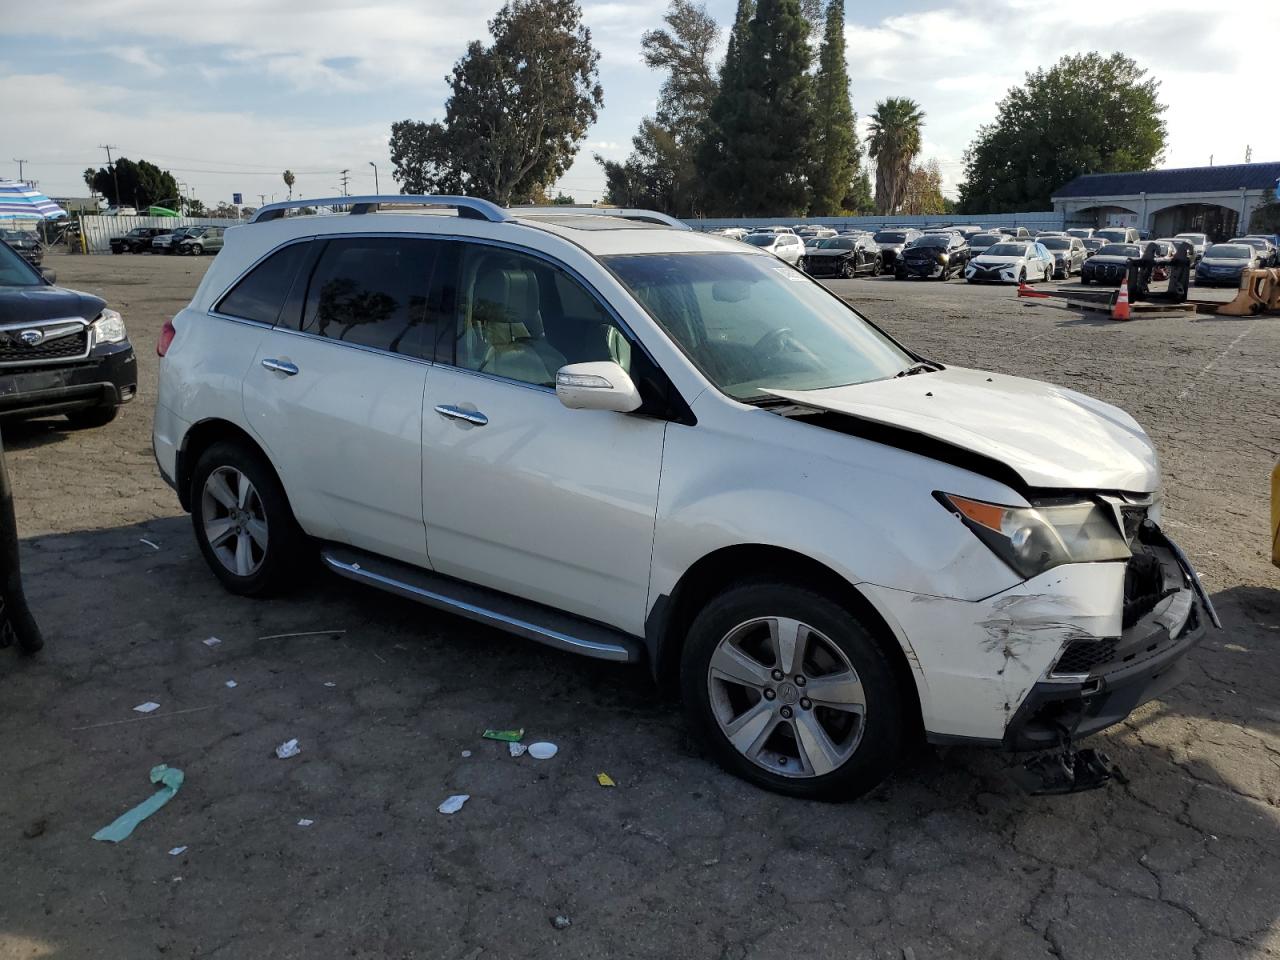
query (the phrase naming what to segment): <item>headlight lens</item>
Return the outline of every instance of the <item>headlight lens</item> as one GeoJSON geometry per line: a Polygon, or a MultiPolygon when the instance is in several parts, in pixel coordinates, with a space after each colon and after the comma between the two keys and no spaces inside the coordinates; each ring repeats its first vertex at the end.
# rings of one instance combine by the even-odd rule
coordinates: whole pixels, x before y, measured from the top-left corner
{"type": "Polygon", "coordinates": [[[121,316],[118,312],[111,309],[104,309],[92,325],[95,341],[101,343],[115,343],[124,341],[127,336],[125,325],[121,316]]]}
{"type": "Polygon", "coordinates": [[[952,511],[1002,560],[1024,579],[1029,579],[1061,564],[1121,560],[1132,555],[1109,509],[1091,500],[1046,500],[1033,507],[1010,507],[939,493],[938,499],[952,511]]]}

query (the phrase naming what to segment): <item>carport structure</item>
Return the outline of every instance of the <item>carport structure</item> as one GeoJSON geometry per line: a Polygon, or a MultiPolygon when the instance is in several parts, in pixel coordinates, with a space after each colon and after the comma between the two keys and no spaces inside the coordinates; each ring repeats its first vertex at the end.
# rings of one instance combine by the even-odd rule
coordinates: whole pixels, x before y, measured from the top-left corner
{"type": "Polygon", "coordinates": [[[1267,192],[1274,189],[1280,176],[1280,162],[1185,168],[1121,173],[1082,175],[1062,186],[1052,196],[1055,212],[1062,214],[1067,225],[1098,227],[1109,226],[1131,226],[1150,231],[1156,237],[1190,231],[1205,232],[1214,240],[1224,240],[1247,229],[1253,210],[1265,202],[1267,192]]]}

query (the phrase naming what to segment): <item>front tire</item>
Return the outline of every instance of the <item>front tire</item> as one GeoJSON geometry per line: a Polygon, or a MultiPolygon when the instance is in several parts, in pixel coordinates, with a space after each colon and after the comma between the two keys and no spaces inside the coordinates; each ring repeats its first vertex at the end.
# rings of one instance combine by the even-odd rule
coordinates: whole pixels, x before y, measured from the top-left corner
{"type": "Polygon", "coordinates": [[[198,459],[193,472],[190,491],[191,515],[196,539],[208,565],[229,592],[246,596],[266,596],[285,591],[294,584],[305,563],[307,542],[292,513],[286,495],[273,470],[257,451],[235,441],[213,443],[198,459]]]}
{"type": "Polygon", "coordinates": [[[877,786],[892,770],[906,745],[908,727],[904,699],[886,654],[851,610],[805,587],[777,580],[761,579],[736,586],[713,599],[693,621],[682,655],[681,684],[690,724],[707,749],[724,769],[764,788],[790,796],[826,800],[849,800],[877,786]]]}

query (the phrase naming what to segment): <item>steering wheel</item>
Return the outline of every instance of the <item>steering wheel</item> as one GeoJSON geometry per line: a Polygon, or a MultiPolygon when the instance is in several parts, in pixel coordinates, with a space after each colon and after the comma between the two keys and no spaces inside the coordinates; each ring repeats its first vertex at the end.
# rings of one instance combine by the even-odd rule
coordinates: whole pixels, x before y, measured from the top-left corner
{"type": "Polygon", "coordinates": [[[788,337],[792,335],[792,328],[782,327],[769,332],[758,340],[752,349],[753,353],[762,354],[766,356],[774,356],[782,351],[788,337]]]}

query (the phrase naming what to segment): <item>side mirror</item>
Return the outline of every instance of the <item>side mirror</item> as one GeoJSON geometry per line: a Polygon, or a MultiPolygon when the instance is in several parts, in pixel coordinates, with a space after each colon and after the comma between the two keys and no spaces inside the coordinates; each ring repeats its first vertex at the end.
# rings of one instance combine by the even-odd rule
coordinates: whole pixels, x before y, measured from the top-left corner
{"type": "Polygon", "coordinates": [[[628,413],[638,409],[642,401],[638,390],[627,372],[613,360],[571,364],[561,367],[556,374],[556,394],[562,404],[571,409],[605,410],[622,413],[628,413]]]}
{"type": "Polygon", "coordinates": [[[42,268],[40,271],[42,278],[51,285],[56,284],[56,273],[51,270],[42,268]]]}

